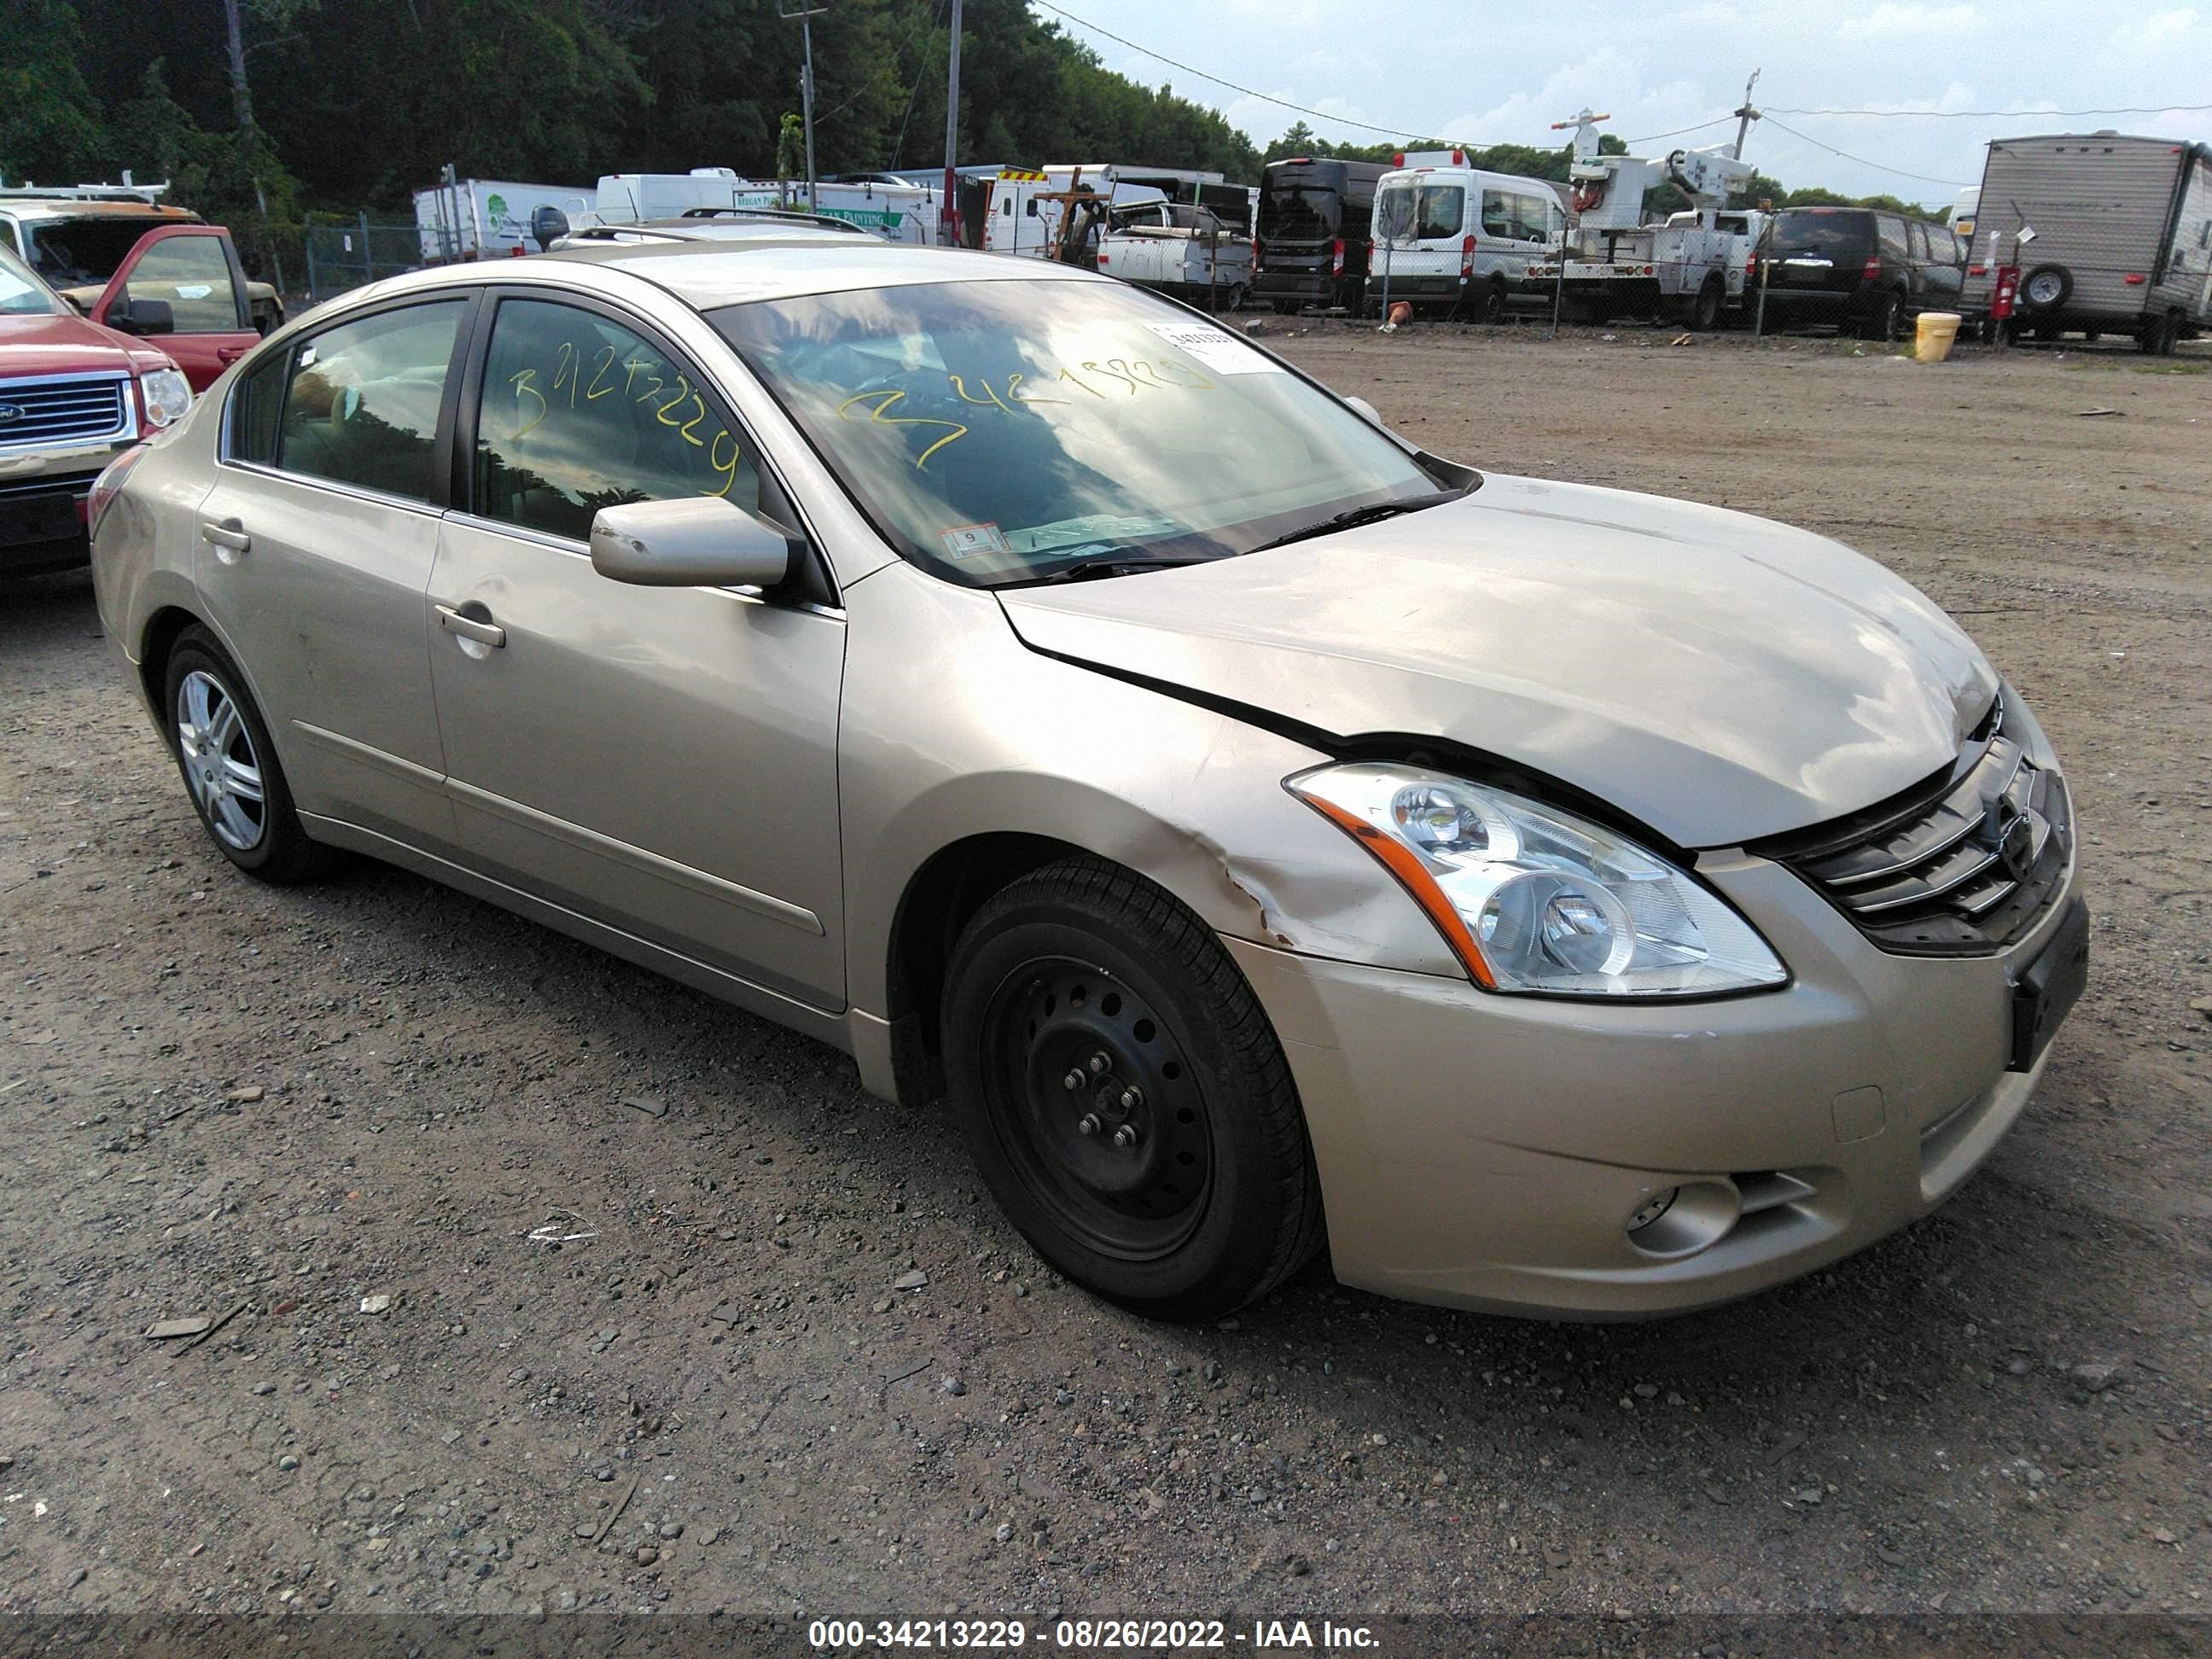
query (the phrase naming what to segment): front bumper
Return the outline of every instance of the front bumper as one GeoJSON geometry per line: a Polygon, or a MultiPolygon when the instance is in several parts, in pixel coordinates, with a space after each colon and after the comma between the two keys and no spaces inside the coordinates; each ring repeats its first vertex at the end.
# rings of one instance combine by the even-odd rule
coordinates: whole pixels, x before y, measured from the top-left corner
{"type": "Polygon", "coordinates": [[[1796,975],[1781,992],[1672,1006],[1604,1005],[1494,995],[1460,981],[1305,957],[1243,941],[1226,942],[1275,1023],[1300,1090],[1323,1188],[1334,1269],[1343,1282],[1411,1300],[1538,1316],[1587,1319],[1647,1316],[1717,1304],[1779,1284],[1858,1249],[1935,1208],[1979,1165],[2021,1114],[2043,1072],[2009,1073],[2014,981],[2057,931],[2078,882],[2075,867],[2037,927],[2008,951],[1977,958],[1909,958],[1881,953],[1802,879],[1779,865],[1737,854],[1698,870],[1759,925],[1796,975]],[[1684,1193],[1679,1224],[1628,1237],[1629,1219],[1671,1188],[1684,1193]]]}
{"type": "Polygon", "coordinates": [[[12,453],[0,448],[0,574],[26,574],[83,565],[89,559],[86,515],[91,486],[105,466],[139,440],[132,434],[105,441],[12,453]]]}

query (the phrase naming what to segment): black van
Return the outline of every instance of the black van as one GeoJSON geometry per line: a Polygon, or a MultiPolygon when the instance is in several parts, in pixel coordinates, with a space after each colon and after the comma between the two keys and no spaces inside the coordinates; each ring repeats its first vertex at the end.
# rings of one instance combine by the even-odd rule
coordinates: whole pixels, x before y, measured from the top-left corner
{"type": "Polygon", "coordinates": [[[1784,209],[1773,216],[1762,246],[1762,264],[1766,275],[1765,317],[1768,326],[1786,326],[1793,321],[1832,321],[1865,339],[1894,340],[1901,337],[1909,319],[1923,311],[1955,311],[1960,301],[1965,270],[1965,246],[1949,229],[1871,209],[1821,206],[1784,209]]]}
{"type": "Polygon", "coordinates": [[[1390,169],[1381,164],[1297,157],[1273,162],[1264,168],[1258,207],[1253,295],[1286,313],[1311,306],[1341,306],[1357,313],[1364,301],[1372,240],[1372,215],[1377,182],[1390,169]]]}

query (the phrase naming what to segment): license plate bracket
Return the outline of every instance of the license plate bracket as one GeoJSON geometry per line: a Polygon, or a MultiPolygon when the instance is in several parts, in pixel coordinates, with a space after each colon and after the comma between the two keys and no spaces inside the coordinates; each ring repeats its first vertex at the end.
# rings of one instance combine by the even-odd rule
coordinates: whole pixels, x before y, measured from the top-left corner
{"type": "Polygon", "coordinates": [[[2089,915],[2085,902],[2078,897],[2070,903],[2057,933],[2013,983],[2011,1052],[2007,1069],[2018,1072],[2031,1071],[2087,985],[2090,937],[2089,915]]]}

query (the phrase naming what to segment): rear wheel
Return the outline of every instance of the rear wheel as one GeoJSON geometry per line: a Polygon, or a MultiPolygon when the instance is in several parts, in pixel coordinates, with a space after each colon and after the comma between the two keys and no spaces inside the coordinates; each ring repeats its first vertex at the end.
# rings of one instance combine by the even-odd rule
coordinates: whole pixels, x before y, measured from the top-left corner
{"type": "Polygon", "coordinates": [[[1862,327],[1861,338],[1893,343],[1902,337],[1905,312],[1905,301],[1902,292],[1893,289],[1886,292],[1876,301],[1876,308],[1862,327]]]}
{"type": "Polygon", "coordinates": [[[331,849],[309,839],[299,819],[265,724],[234,666],[207,630],[194,626],[181,635],[168,659],[165,678],[165,728],[190,798],[216,848],[240,870],[275,884],[292,884],[323,872],[333,856],[331,849]]]}
{"type": "Polygon", "coordinates": [[[947,1080],[972,1156],[1006,1213],[1048,1262],[1093,1292],[1154,1317],[1198,1320],[1221,1316],[1264,1293],[1309,1259],[1322,1240],[1319,1189],[1294,1084],[1263,1010],[1210,929],[1167,894],[1115,865],[1079,857],[1033,872],[986,902],[954,949],[943,1010],[947,1080]]]}
{"type": "Polygon", "coordinates": [[[1725,288],[1722,278],[1716,275],[1707,276],[1696,295],[1686,319],[1688,327],[1694,331],[1707,331],[1716,327],[1719,321],[1725,295],[1725,288]]]}
{"type": "Polygon", "coordinates": [[[2169,312],[2159,317],[2145,320],[2137,336],[2138,349],[2146,354],[2156,356],[2171,356],[2180,337],[2181,323],[2179,313],[2169,312]]]}
{"type": "Polygon", "coordinates": [[[1475,291],[1472,300],[1476,320],[1485,324],[1499,324],[1504,320],[1507,312],[1507,292],[1504,283],[1499,279],[1492,278],[1475,291]]]}

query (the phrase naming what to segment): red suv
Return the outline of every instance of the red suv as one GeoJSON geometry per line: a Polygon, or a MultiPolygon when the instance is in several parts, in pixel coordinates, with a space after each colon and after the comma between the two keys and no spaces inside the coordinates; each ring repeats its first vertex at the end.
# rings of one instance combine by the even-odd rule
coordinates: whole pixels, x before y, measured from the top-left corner
{"type": "Polygon", "coordinates": [[[129,326],[130,335],[86,319],[6,247],[0,245],[0,575],[27,574],[81,565],[88,560],[90,499],[97,476],[118,456],[180,419],[191,404],[192,387],[174,360],[142,337],[167,335],[176,325],[173,306],[167,301],[125,295],[108,301],[106,314],[129,326]]]}

